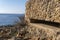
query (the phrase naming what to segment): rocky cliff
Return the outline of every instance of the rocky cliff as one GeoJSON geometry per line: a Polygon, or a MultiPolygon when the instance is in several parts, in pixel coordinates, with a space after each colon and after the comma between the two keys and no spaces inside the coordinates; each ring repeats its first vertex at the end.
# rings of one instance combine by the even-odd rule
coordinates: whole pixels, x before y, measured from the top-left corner
{"type": "Polygon", "coordinates": [[[26,16],[28,19],[32,19],[43,20],[47,21],[56,22],[60,23],[60,0],[28,0],[26,4],[26,16]]]}
{"type": "Polygon", "coordinates": [[[60,28],[58,28],[56,27],[43,24],[30,23],[30,26],[29,24],[26,28],[25,26],[26,32],[24,30],[25,33],[23,38],[27,40],[60,40],[60,28]]]}
{"type": "Polygon", "coordinates": [[[25,30],[24,29],[25,34],[23,35],[24,37],[23,36],[24,40],[60,40],[60,0],[28,0],[26,4],[26,10],[25,19],[28,25],[24,28],[25,30]]]}

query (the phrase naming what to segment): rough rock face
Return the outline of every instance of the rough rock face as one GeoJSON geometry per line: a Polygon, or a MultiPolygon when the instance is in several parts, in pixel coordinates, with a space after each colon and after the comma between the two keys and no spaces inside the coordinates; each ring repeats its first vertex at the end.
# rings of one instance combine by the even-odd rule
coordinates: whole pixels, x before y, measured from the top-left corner
{"type": "Polygon", "coordinates": [[[26,15],[25,15],[27,19],[35,19],[48,21],[56,22],[60,23],[60,0],[28,0],[26,6],[26,15]]]}
{"type": "Polygon", "coordinates": [[[22,36],[24,37],[21,39],[28,40],[60,40],[60,28],[55,28],[57,27],[47,25],[41,24],[37,24],[31,23],[31,24],[24,28],[24,34],[22,36]]]}
{"type": "Polygon", "coordinates": [[[28,26],[24,28],[25,30],[24,31],[25,35],[24,33],[23,38],[25,40],[60,40],[60,0],[28,0],[26,5],[26,9],[25,20],[28,22],[26,23],[30,25],[26,25],[28,26]],[[40,23],[35,23],[38,21],[40,23]],[[32,18],[32,22],[31,20],[32,18]],[[31,22],[30,23],[30,21],[31,21],[31,22]],[[35,22],[34,23],[34,21],[35,21],[35,22]]]}

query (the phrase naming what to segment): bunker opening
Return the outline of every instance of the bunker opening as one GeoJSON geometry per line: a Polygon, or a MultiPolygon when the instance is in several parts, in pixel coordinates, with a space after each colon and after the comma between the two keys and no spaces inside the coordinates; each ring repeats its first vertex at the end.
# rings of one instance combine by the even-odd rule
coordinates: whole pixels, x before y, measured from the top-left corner
{"type": "Polygon", "coordinates": [[[56,22],[47,21],[43,20],[31,19],[30,18],[30,23],[35,23],[44,24],[57,27],[60,27],[60,23],[56,22]]]}

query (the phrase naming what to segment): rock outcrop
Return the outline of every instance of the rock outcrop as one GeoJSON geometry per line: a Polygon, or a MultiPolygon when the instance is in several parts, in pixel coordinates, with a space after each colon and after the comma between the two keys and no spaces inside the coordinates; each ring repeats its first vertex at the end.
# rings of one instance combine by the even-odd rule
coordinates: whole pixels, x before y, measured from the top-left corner
{"type": "Polygon", "coordinates": [[[60,23],[60,0],[28,0],[26,4],[26,17],[28,20],[27,21],[31,19],[43,20],[47,21],[56,22],[60,23]]]}
{"type": "Polygon", "coordinates": [[[24,29],[25,34],[23,35],[23,39],[26,40],[60,40],[60,0],[28,0],[26,4],[26,10],[25,19],[27,23],[28,24],[30,25],[28,25],[24,28],[25,30],[24,29]],[[39,24],[39,22],[40,22],[40,23],[39,24]]]}
{"type": "Polygon", "coordinates": [[[24,39],[31,40],[60,40],[60,28],[56,28],[56,27],[43,24],[40,24],[30,23],[30,25],[25,28],[26,30],[26,34],[24,35],[24,39]]]}

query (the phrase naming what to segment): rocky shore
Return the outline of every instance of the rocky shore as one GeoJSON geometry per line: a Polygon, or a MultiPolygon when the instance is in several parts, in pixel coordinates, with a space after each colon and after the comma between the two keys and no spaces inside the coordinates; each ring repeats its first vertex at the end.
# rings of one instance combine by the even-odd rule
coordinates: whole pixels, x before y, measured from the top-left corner
{"type": "Polygon", "coordinates": [[[0,30],[0,40],[60,40],[60,0],[28,0],[26,6],[26,10],[25,17],[21,18],[21,21],[19,22],[17,22],[17,24],[11,27],[1,27],[0,30]]]}

